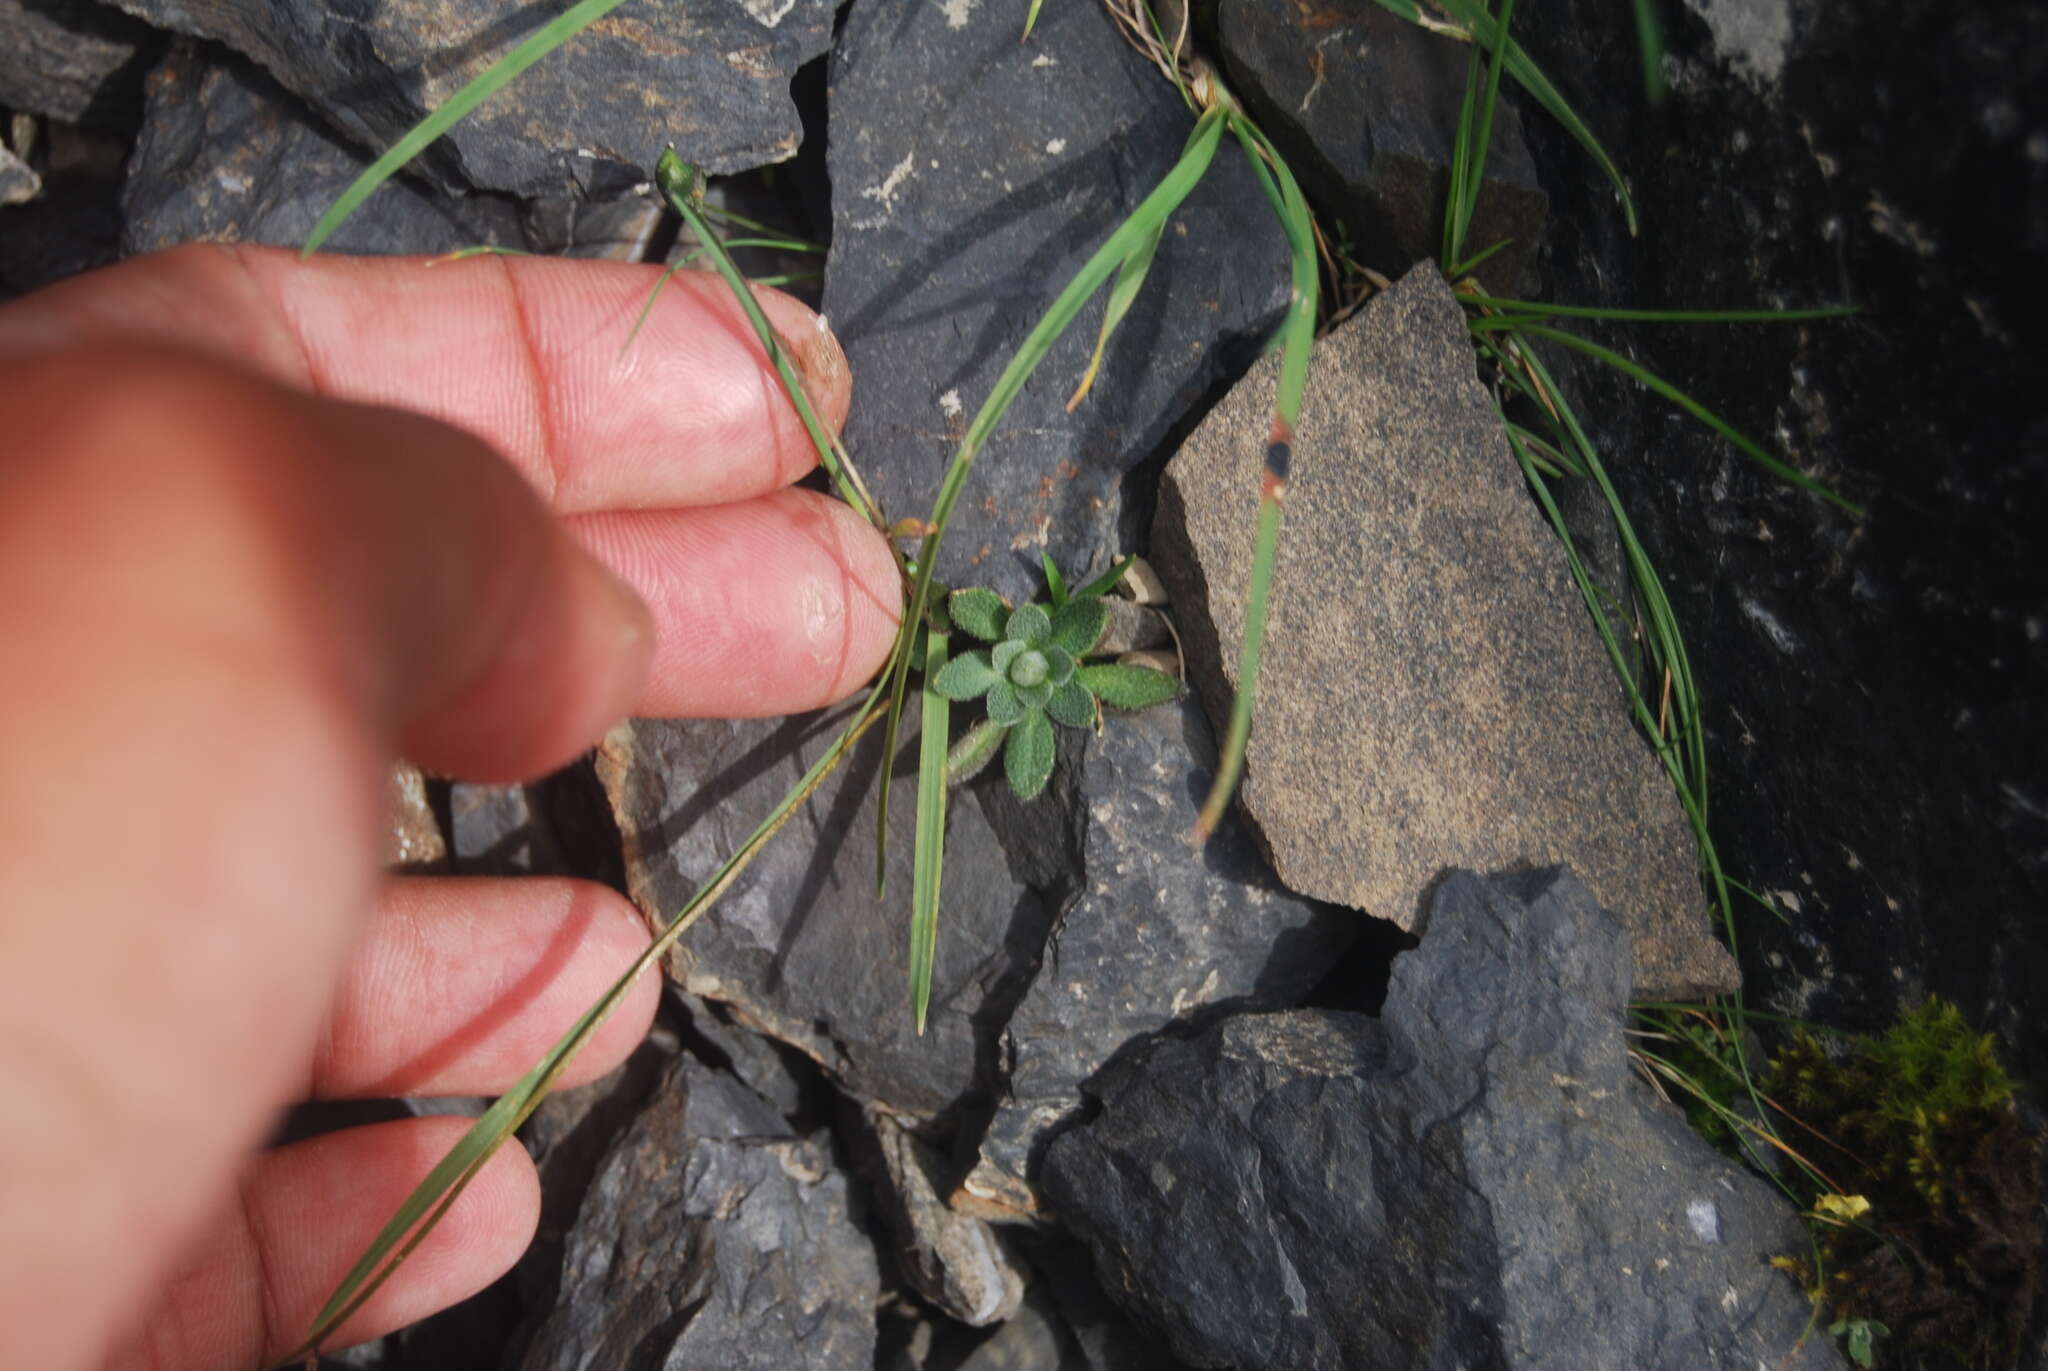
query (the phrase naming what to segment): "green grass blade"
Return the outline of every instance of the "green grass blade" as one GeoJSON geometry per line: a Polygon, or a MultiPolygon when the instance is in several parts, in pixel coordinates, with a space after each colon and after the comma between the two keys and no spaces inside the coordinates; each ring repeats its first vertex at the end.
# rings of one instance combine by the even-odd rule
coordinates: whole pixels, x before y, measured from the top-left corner
{"type": "Polygon", "coordinates": [[[1767,309],[1704,310],[1694,309],[1628,309],[1536,302],[1475,294],[1460,294],[1464,303],[1512,315],[1539,319],[1552,316],[1628,322],[1701,324],[1758,323],[1783,323],[1844,318],[1858,313],[1857,306],[1828,306],[1794,309],[1767,309]]]}
{"type": "Polygon", "coordinates": [[[1291,443],[1293,428],[1298,418],[1314,336],[1319,287],[1319,280],[1312,216],[1304,196],[1278,152],[1255,125],[1240,115],[1232,117],[1232,131],[1252,154],[1252,161],[1268,171],[1279,201],[1278,213],[1290,250],[1292,286],[1288,310],[1277,334],[1284,355],[1275,406],[1277,424],[1285,429],[1285,441],[1291,443]]]}
{"type": "MultiPolygon", "coordinates": [[[[1505,71],[1590,154],[1618,193],[1630,235],[1639,231],[1635,204],[1617,165],[1551,81],[1518,44],[1508,38],[1504,51],[1505,71]]],[[[1491,46],[1496,40],[1497,25],[1480,0],[1435,0],[1439,7],[1456,22],[1450,25],[1434,19],[1409,0],[1376,0],[1384,9],[1435,33],[1491,46]]]]}
{"type": "Polygon", "coordinates": [[[1127,555],[1113,563],[1109,570],[1073,593],[1072,598],[1088,598],[1106,595],[1121,581],[1136,559],[1134,555],[1127,555]]]}
{"type": "Polygon", "coordinates": [[[1652,104],[1660,104],[1667,95],[1663,72],[1663,42],[1661,24],[1655,9],[1654,0],[1633,0],[1644,80],[1645,99],[1652,104]]]}
{"type": "MultiPolygon", "coordinates": [[[[929,601],[932,576],[947,524],[973,465],[993,429],[1056,340],[1065,332],[1086,302],[1133,250],[1178,208],[1206,172],[1224,130],[1225,112],[1218,108],[1200,116],[1179,160],[1069,281],[1014,354],[971,423],[945,473],[930,516],[931,531],[925,535],[916,558],[916,573],[892,658],[885,755],[893,758],[909,668],[909,643],[929,601]]],[[[888,792],[885,787],[878,803],[878,842],[887,843],[888,792]]]]}
{"type": "Polygon", "coordinates": [[[951,701],[931,686],[948,657],[948,634],[932,630],[927,636],[924,683],[921,694],[920,753],[915,836],[910,963],[913,1011],[917,1034],[924,1034],[931,994],[939,912],[948,783],[948,749],[951,701]]]}
{"type": "Polygon", "coordinates": [[[699,208],[707,218],[758,234],[768,236],[774,240],[771,245],[791,251],[824,255],[827,250],[825,246],[811,240],[796,237],[788,231],[707,202],[699,208]]]}
{"type": "Polygon", "coordinates": [[[1459,210],[1465,199],[1465,189],[1472,152],[1472,140],[1481,68],[1479,50],[1475,45],[1468,57],[1466,82],[1460,99],[1459,116],[1453,138],[1451,164],[1448,177],[1448,202],[1444,221],[1440,260],[1447,266],[1457,260],[1462,243],[1463,224],[1459,210]]]}
{"type": "Polygon", "coordinates": [[[1230,125],[1256,164],[1263,160],[1281,205],[1280,219],[1290,247],[1292,288],[1288,313],[1279,330],[1282,354],[1274,417],[1262,468],[1259,512],[1253,536],[1253,557],[1235,694],[1214,780],[1197,818],[1191,838],[1203,843],[1219,824],[1241,776],[1252,720],[1273,569],[1282,523],[1284,499],[1291,473],[1292,446],[1313,345],[1319,281],[1312,222],[1304,197],[1283,160],[1253,123],[1234,115],[1230,125]]]}
{"type": "MultiPolygon", "coordinates": [[[[1498,102],[1500,81],[1509,36],[1514,0],[1503,0],[1494,38],[1488,46],[1491,54],[1484,91],[1476,94],[1478,120],[1475,133],[1468,120],[1461,117],[1460,139],[1469,139],[1469,145],[1461,147],[1462,180],[1454,175],[1452,183],[1453,199],[1446,228],[1447,248],[1442,260],[1446,266],[1460,261],[1469,229],[1484,185],[1485,171],[1498,102]]],[[[1474,78],[1478,70],[1475,61],[1472,72],[1474,78]]]]}
{"type": "Polygon", "coordinates": [[[838,459],[831,436],[818,417],[780,341],[723,243],[705,218],[697,201],[701,180],[696,170],[683,162],[672,147],[663,151],[657,166],[656,181],[666,200],[682,217],[706,250],[746,315],[815,446],[820,462],[831,476],[843,500],[878,527],[887,527],[882,514],[838,459]]]}
{"type": "Polygon", "coordinates": [[[877,720],[883,685],[877,681],[840,735],[744,842],[706,881],[642,954],[521,1080],[485,1113],[403,1203],[331,1295],[298,1348],[284,1358],[287,1363],[308,1357],[396,1271],[490,1158],[540,1104],[568,1064],[627,995],[638,978],[654,967],[689,927],[709,909],[877,720]]]}
{"type": "Polygon", "coordinates": [[[1081,380],[1065,406],[1070,413],[1077,409],[1093,386],[1110,337],[1127,314],[1138,294],[1150,269],[1167,222],[1162,218],[1154,232],[1140,243],[1121,265],[1109,294],[1104,316],[1093,352],[1081,380]]]}
{"type": "Polygon", "coordinates": [[[1254,537],[1254,551],[1244,639],[1240,649],[1237,687],[1216,773],[1190,837],[1198,845],[1205,842],[1220,823],[1241,776],[1251,726],[1273,568],[1282,518],[1281,500],[1268,493],[1262,497],[1254,537]]]}
{"type": "Polygon", "coordinates": [[[1038,19],[1042,6],[1043,0],[1030,0],[1020,42],[1028,41],[1038,19]]]}
{"type": "Polygon", "coordinates": [[[1499,316],[1472,320],[1473,330],[1500,329],[1557,342],[1601,361],[1667,399],[1731,443],[1751,459],[1785,481],[1833,503],[1853,515],[1862,516],[1863,508],[1767,452],[1689,395],[1632,360],[1612,350],[1567,331],[1517,318],[1499,316]]]}
{"type": "Polygon", "coordinates": [[[624,0],[581,0],[547,23],[463,87],[401,137],[349,185],[316,224],[302,250],[302,256],[316,252],[371,194],[462,118],[542,58],[617,7],[624,0]]]}
{"type": "Polygon", "coordinates": [[[1516,240],[1511,237],[1499,240],[1462,261],[1446,267],[1445,274],[1451,280],[1458,281],[1471,275],[1483,263],[1514,244],[1516,240]]]}
{"type": "Polygon", "coordinates": [[[1055,609],[1062,607],[1068,602],[1069,596],[1063,577],[1055,564],[1048,554],[1041,552],[1042,569],[1046,578],[1049,600],[1055,609]]]}

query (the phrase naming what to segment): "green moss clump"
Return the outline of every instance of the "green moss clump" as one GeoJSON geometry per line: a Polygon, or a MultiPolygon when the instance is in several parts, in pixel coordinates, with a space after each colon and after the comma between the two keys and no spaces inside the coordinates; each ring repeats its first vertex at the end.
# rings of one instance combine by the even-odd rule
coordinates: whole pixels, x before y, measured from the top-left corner
{"type": "MultiPolygon", "coordinates": [[[[1807,1155],[1838,1193],[1865,1197],[1871,1210],[1854,1221],[1816,1224],[1821,1268],[1805,1270],[1811,1292],[1827,1307],[1837,1325],[1881,1324],[1889,1333],[1877,1347],[1878,1366],[2006,1371],[2016,1366],[2038,1288],[2041,1238],[2036,1219],[2042,1185],[2039,1147],[2020,1130],[2013,1106],[2014,1083],[1999,1063],[1991,1036],[1974,1034],[1953,1005],[1931,999],[1882,1035],[1862,1041],[1839,1058],[1803,1032],[1773,1061],[1765,1091],[1824,1138],[1807,1155]]],[[[1808,1208],[1829,1191],[1805,1177],[1808,1208]]]]}

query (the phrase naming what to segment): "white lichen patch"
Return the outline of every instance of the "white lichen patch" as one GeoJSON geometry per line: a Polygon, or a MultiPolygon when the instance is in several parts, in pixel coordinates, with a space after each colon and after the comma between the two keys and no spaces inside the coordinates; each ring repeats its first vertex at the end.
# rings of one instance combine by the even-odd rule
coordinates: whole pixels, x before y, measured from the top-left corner
{"type": "Polygon", "coordinates": [[[1922,226],[1907,217],[1904,213],[1878,196],[1872,196],[1866,207],[1871,226],[1877,233],[1923,257],[1931,257],[1937,250],[1937,244],[1922,226]]]}
{"type": "Polygon", "coordinates": [[[1058,65],[1056,59],[1047,54],[1041,53],[1034,58],[1031,64],[1033,69],[1054,67],[1058,65]]]}
{"type": "Polygon", "coordinates": [[[1781,76],[1792,40],[1791,0],[1686,0],[1689,6],[1706,22],[1717,55],[1753,84],[1775,84],[1781,76]]]}
{"type": "Polygon", "coordinates": [[[943,414],[949,418],[956,418],[962,413],[963,403],[957,387],[946,392],[939,397],[938,404],[943,414]]]}
{"type": "Polygon", "coordinates": [[[1749,596],[1738,593],[1737,602],[1742,613],[1759,629],[1774,648],[1787,655],[1797,654],[1801,646],[1799,639],[1779,618],[1763,605],[1749,596]]]}
{"type": "Polygon", "coordinates": [[[1046,143],[1045,152],[1049,155],[1057,156],[1064,152],[1067,142],[1061,138],[1053,138],[1046,143]]]}
{"type": "Polygon", "coordinates": [[[886,210],[892,209],[895,196],[903,184],[915,173],[915,158],[914,153],[907,153],[891,170],[882,182],[877,185],[865,188],[860,193],[863,198],[874,200],[886,210]]]}
{"type": "Polygon", "coordinates": [[[765,27],[772,29],[776,27],[794,7],[796,0],[737,0],[741,7],[753,18],[765,27]]]}
{"type": "Polygon", "coordinates": [[[940,8],[947,21],[949,28],[957,30],[966,28],[973,11],[978,7],[979,0],[941,0],[940,8]]]}

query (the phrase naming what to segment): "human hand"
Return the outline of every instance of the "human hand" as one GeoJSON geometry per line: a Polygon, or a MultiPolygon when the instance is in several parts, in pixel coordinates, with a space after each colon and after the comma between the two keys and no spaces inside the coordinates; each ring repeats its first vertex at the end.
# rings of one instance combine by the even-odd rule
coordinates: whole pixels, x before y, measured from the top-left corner
{"type": "MultiPolygon", "coordinates": [[[[897,579],[884,541],[842,504],[786,486],[813,466],[813,450],[735,303],[715,278],[677,276],[625,354],[619,351],[656,269],[488,257],[460,263],[297,260],[265,250],[187,249],[126,263],[0,308],[0,1226],[0,1363],[25,1367],[253,1368],[288,1351],[357,1252],[465,1127],[462,1119],[420,1118],[328,1135],[249,1158],[291,1098],[490,1093],[510,1085],[646,944],[642,922],[616,893],[581,881],[386,880],[377,869],[386,765],[394,753],[475,780],[516,780],[565,762],[622,714],[735,715],[800,711],[846,695],[879,667],[895,630],[897,579]]],[[[510,1266],[533,1234],[539,1200],[530,1161],[504,1148],[407,1264],[342,1330],[337,1347],[404,1324],[477,1290],[510,1266]]],[[[791,300],[762,292],[828,424],[844,419],[849,378],[824,323],[791,300]]],[[[648,980],[582,1054],[577,1080],[619,1062],[649,1024],[656,989],[648,980]]]]}

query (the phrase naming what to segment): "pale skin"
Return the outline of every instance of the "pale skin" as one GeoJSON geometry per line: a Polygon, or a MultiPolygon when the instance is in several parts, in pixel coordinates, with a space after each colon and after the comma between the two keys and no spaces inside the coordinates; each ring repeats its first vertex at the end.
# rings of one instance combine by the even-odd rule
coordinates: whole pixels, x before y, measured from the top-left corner
{"type": "MultiPolygon", "coordinates": [[[[894,635],[898,580],[883,539],[837,501],[787,487],[814,465],[812,446],[723,283],[688,272],[672,283],[630,349],[620,351],[655,269],[539,260],[364,262],[205,247],[137,259],[0,307],[0,1365],[202,1371],[267,1366],[294,1344],[339,1276],[464,1123],[423,1117],[260,1151],[282,1108],[295,1099],[491,1093],[510,1084],[646,945],[645,925],[619,895],[586,882],[389,879],[378,866],[384,769],[395,755],[478,781],[530,778],[568,760],[624,715],[765,715],[808,709],[849,694],[878,669],[894,635]]],[[[516,1261],[537,1223],[536,1177],[517,1147],[503,1150],[401,1272],[340,1332],[338,1347],[402,1326],[481,1288],[516,1261]]],[[[760,292],[829,425],[849,403],[846,363],[823,323],[793,300],[760,292]]],[[[648,1027],[657,992],[646,982],[595,1038],[568,1079],[587,1080],[620,1062],[648,1027]]]]}

